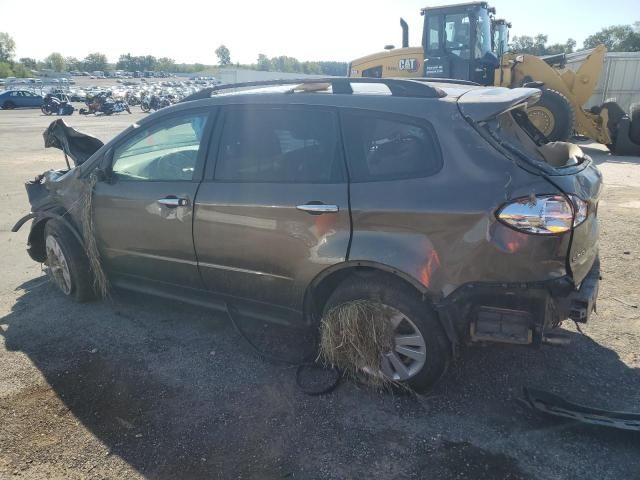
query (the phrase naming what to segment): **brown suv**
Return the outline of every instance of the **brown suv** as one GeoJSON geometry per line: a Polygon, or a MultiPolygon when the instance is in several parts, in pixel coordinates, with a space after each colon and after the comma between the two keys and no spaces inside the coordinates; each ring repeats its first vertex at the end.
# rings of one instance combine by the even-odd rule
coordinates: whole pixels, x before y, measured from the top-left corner
{"type": "Polygon", "coordinates": [[[47,172],[27,186],[33,213],[19,221],[14,230],[33,217],[28,250],[33,260],[46,263],[61,292],[79,302],[94,297],[93,271],[86,253],[88,241],[81,214],[87,201],[91,202],[91,234],[111,285],[222,309],[230,305],[245,315],[292,324],[314,325],[329,307],[361,298],[385,304],[395,331],[395,348],[381,356],[381,371],[422,391],[442,375],[459,343],[483,341],[538,344],[551,338],[550,330],[567,318],[586,322],[595,304],[599,276],[597,205],[602,183],[601,174],[588,156],[571,143],[549,143],[530,123],[525,112],[540,96],[539,89],[504,89],[445,81],[329,78],[324,80],[271,82],[269,86],[246,91],[247,84],[215,87],[144,118],[105,145],[56,121],[45,133],[46,143],[63,149],[77,164],[72,169],[47,172]],[[228,87],[243,89],[224,94],[228,87]]]}

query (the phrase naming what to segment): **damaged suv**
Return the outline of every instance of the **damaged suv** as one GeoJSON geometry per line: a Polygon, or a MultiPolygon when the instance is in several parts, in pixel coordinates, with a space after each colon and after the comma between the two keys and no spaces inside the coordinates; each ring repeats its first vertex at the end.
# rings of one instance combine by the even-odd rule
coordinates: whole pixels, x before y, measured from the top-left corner
{"type": "Polygon", "coordinates": [[[597,209],[603,178],[591,159],[572,143],[549,143],[529,121],[525,110],[540,97],[539,89],[482,87],[451,81],[330,78],[325,80],[276,82],[213,87],[147,117],[104,145],[98,140],[75,131],[58,119],[45,133],[45,144],[61,148],[76,166],[46,173],[27,185],[32,213],[19,221],[14,230],[33,218],[27,251],[36,262],[44,262],[62,293],[79,302],[96,296],[96,276],[104,271],[110,285],[226,310],[230,306],[246,316],[295,325],[314,326],[330,307],[357,300],[370,300],[384,305],[394,330],[395,345],[380,356],[380,373],[423,391],[441,377],[461,343],[504,342],[531,346],[554,340],[552,329],[566,319],[586,322],[595,306],[599,278],[597,209]]]}

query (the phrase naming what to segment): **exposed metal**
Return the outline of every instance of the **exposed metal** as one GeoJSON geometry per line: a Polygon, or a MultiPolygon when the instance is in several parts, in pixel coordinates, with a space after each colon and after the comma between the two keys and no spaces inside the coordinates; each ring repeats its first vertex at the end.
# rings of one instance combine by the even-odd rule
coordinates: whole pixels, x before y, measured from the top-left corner
{"type": "Polygon", "coordinates": [[[640,413],[613,411],[590,407],[570,402],[559,396],[543,391],[529,388],[525,388],[523,402],[531,408],[550,415],[572,419],[584,423],[601,426],[625,430],[640,431],[640,413]]]}

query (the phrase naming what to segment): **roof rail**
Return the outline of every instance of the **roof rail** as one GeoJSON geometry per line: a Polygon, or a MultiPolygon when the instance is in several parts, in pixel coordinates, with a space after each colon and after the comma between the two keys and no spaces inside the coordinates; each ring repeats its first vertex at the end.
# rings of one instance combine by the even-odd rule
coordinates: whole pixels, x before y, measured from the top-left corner
{"type": "Polygon", "coordinates": [[[220,85],[206,88],[185,98],[181,102],[191,101],[209,98],[211,94],[220,91],[237,88],[306,84],[327,83],[331,84],[333,94],[353,94],[352,84],[384,84],[394,96],[428,98],[442,98],[447,94],[441,89],[418,79],[378,78],[326,77],[322,78],[309,78],[256,81],[220,85]]]}

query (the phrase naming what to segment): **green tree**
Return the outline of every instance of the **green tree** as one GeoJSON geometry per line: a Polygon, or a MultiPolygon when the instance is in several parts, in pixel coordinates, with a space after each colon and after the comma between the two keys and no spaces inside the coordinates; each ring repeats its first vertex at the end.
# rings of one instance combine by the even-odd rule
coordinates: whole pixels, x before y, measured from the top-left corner
{"type": "Polygon", "coordinates": [[[104,54],[97,52],[89,54],[82,62],[84,67],[87,71],[103,71],[107,69],[108,65],[107,58],[104,54]]]}
{"type": "Polygon", "coordinates": [[[0,78],[5,78],[7,77],[14,76],[13,71],[10,64],[5,62],[0,62],[0,78]]]}
{"type": "Polygon", "coordinates": [[[156,70],[166,72],[174,72],[176,69],[176,64],[174,60],[170,58],[166,57],[162,57],[157,60],[156,66],[156,70]]]}
{"type": "Polygon", "coordinates": [[[82,70],[83,68],[82,62],[78,59],[74,57],[70,56],[65,58],[65,62],[67,70],[69,71],[82,70]]]}
{"type": "Polygon", "coordinates": [[[271,63],[268,57],[264,54],[259,54],[257,60],[256,69],[262,71],[269,71],[271,66],[271,63]]]}
{"type": "Polygon", "coordinates": [[[10,62],[13,57],[15,50],[15,42],[9,34],[5,32],[0,32],[0,62],[10,62]]]}
{"type": "Polygon", "coordinates": [[[231,64],[231,60],[230,51],[225,45],[220,45],[215,51],[215,53],[218,58],[218,64],[221,66],[226,66],[231,64]]]}
{"type": "Polygon", "coordinates": [[[19,78],[27,78],[32,76],[32,74],[31,69],[27,68],[24,64],[20,63],[16,63],[12,65],[13,75],[19,78]]]}
{"type": "Polygon", "coordinates": [[[57,52],[53,52],[43,60],[46,67],[55,71],[60,72],[64,71],[65,67],[65,62],[63,56],[57,52]]]}
{"type": "Polygon", "coordinates": [[[510,46],[510,48],[513,52],[529,54],[539,56],[573,52],[576,45],[576,41],[570,38],[564,44],[560,43],[554,44],[547,46],[548,35],[539,34],[534,37],[524,35],[522,36],[515,36],[510,46]]]}
{"type": "Polygon", "coordinates": [[[636,22],[632,25],[623,25],[609,26],[586,38],[583,45],[585,49],[594,48],[601,44],[605,46],[608,51],[627,51],[629,52],[640,51],[640,22],[636,22]]]}
{"type": "Polygon", "coordinates": [[[28,57],[24,57],[19,59],[19,63],[23,64],[26,68],[32,69],[36,69],[37,67],[37,61],[33,58],[28,57]]]}

